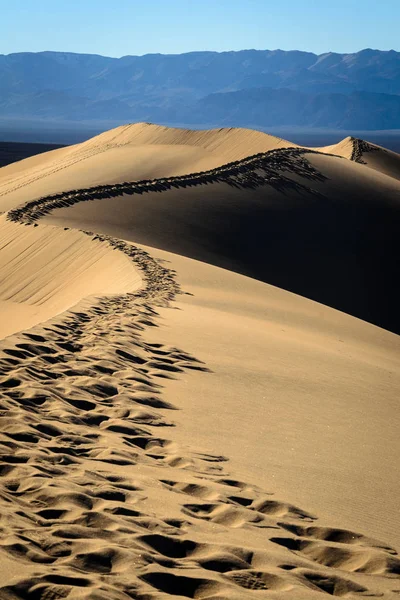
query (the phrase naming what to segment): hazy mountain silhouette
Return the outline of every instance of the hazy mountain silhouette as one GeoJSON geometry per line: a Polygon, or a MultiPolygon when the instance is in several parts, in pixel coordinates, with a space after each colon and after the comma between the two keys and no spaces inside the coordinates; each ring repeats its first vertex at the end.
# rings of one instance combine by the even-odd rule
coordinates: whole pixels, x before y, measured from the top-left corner
{"type": "Polygon", "coordinates": [[[339,128],[382,129],[400,128],[400,52],[367,49],[353,54],[330,53],[319,55],[297,51],[283,51],[197,52],[178,55],[164,55],[126,56],[119,59],[93,55],[53,52],[0,55],[0,117],[50,118],[64,120],[108,119],[162,121],[173,123],[252,125],[283,125],[339,128]]]}

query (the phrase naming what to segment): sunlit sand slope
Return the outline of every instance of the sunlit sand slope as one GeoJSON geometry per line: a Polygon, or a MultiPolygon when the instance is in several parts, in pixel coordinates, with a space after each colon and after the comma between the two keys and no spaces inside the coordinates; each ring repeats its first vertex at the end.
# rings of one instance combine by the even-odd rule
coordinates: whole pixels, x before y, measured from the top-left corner
{"type": "Polygon", "coordinates": [[[184,174],[213,168],[232,161],[280,147],[294,146],[296,145],[258,131],[242,129],[222,129],[199,131],[169,128],[151,124],[139,123],[119,127],[95,137],[81,144],[53,151],[21,161],[0,169],[0,210],[8,210],[23,201],[51,193],[103,184],[184,174]]]}
{"type": "Polygon", "coordinates": [[[7,221],[3,215],[0,219],[0,305],[1,309],[0,328],[0,336],[2,337],[29,327],[66,310],[86,296],[122,293],[134,290],[141,285],[141,278],[126,257],[113,251],[107,246],[78,231],[66,231],[47,226],[29,227],[7,221]]]}

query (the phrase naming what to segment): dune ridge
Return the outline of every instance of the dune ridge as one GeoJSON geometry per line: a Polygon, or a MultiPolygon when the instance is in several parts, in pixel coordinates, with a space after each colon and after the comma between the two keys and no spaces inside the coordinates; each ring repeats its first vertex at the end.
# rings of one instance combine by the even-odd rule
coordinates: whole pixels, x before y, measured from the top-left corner
{"type": "Polygon", "coordinates": [[[225,162],[237,161],[251,155],[279,148],[298,147],[298,145],[279,137],[255,130],[243,128],[220,128],[199,130],[171,127],[149,123],[135,123],[124,125],[98,135],[84,143],[89,147],[120,145],[156,145],[160,144],[166,146],[197,146],[224,158],[225,162]]]}
{"type": "MultiPolygon", "coordinates": [[[[275,149],[298,148],[298,145],[266,133],[248,129],[232,128],[228,129],[196,130],[181,129],[145,123],[135,123],[110,130],[80,144],[56,150],[3,167],[0,171],[0,210],[5,211],[14,208],[22,202],[53,193],[60,193],[70,188],[72,180],[79,189],[125,181],[162,178],[214,169],[228,163],[245,159],[251,156],[275,149]]],[[[368,154],[368,160],[362,159],[365,166],[387,174],[398,179],[400,169],[399,158],[396,153],[385,151],[377,146],[364,142],[375,151],[368,154]]],[[[358,155],[354,148],[361,145],[354,138],[348,137],[338,143],[330,146],[312,149],[325,154],[339,155],[350,160],[358,155]]]]}
{"type": "MultiPolygon", "coordinates": [[[[172,128],[144,123],[136,123],[122,126],[103,133],[80,144],[46,153],[41,158],[33,157],[6,167],[0,171],[0,197],[16,194],[16,202],[26,199],[25,188],[33,186],[33,196],[40,195],[41,183],[45,182],[47,190],[52,185],[49,180],[54,181],[54,191],[61,192],[69,185],[71,174],[81,189],[86,186],[118,181],[130,175],[132,180],[143,179],[149,168],[146,163],[152,156],[146,156],[144,161],[139,157],[148,146],[154,158],[156,147],[161,147],[161,152],[156,156],[160,163],[160,168],[151,166],[149,174],[153,178],[176,175],[218,167],[226,163],[243,159],[249,156],[281,147],[297,147],[296,145],[258,131],[242,129],[222,129],[199,131],[172,128]],[[67,171],[70,175],[60,179],[62,171],[67,171]],[[84,164],[85,168],[83,172],[74,168],[78,168],[84,164]],[[107,154],[109,160],[105,163],[102,159],[107,154]],[[164,156],[167,151],[168,161],[164,160],[164,156]],[[97,162],[96,156],[102,162],[97,162]]],[[[9,202],[3,205],[7,211],[11,206],[9,202]]]]}
{"type": "Polygon", "coordinates": [[[400,179],[400,158],[398,154],[375,144],[358,139],[353,139],[354,148],[351,159],[392,177],[396,179],[400,179]]]}
{"type": "Polygon", "coordinates": [[[27,202],[22,206],[8,212],[7,217],[13,221],[21,221],[29,224],[49,213],[56,208],[70,207],[79,202],[102,198],[109,198],[123,195],[142,194],[148,192],[159,192],[169,190],[173,188],[184,188],[199,185],[223,182],[234,187],[243,188],[256,188],[266,183],[272,187],[280,190],[288,187],[298,191],[302,189],[316,194],[315,190],[285,176],[282,172],[287,171],[310,180],[324,180],[323,176],[306,161],[301,160],[301,156],[317,152],[307,149],[295,148],[297,149],[273,150],[238,161],[207,171],[159,179],[129,182],[119,184],[100,186],[86,189],[72,190],[59,194],[51,195],[27,202]],[[292,158],[300,158],[296,163],[292,158]],[[255,171],[260,170],[260,174],[255,171]]]}

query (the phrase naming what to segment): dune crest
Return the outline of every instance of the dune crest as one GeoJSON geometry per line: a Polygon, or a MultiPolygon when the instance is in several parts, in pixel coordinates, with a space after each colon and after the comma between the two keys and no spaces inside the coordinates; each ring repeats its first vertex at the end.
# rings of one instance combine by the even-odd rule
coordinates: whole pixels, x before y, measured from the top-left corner
{"type": "MultiPolygon", "coordinates": [[[[173,128],[145,123],[137,123],[118,127],[77,145],[59,149],[0,168],[0,211],[6,211],[17,207],[20,203],[52,193],[59,193],[69,190],[137,180],[169,177],[204,171],[220,167],[228,163],[244,159],[257,154],[285,148],[299,148],[296,144],[256,130],[233,128],[205,130],[193,130],[173,128]]],[[[375,152],[363,153],[364,158],[360,159],[365,165],[395,178],[399,178],[399,158],[397,154],[363,142],[363,147],[373,147],[375,152]]],[[[352,138],[346,138],[337,144],[313,150],[326,154],[338,155],[354,161],[356,140],[352,138]]]]}
{"type": "Polygon", "coordinates": [[[367,166],[372,169],[396,179],[400,179],[400,155],[392,151],[367,141],[349,136],[336,144],[315,149],[321,152],[341,156],[350,160],[367,166]]]}
{"type": "Polygon", "coordinates": [[[83,143],[88,146],[118,145],[135,145],[140,146],[144,145],[191,146],[200,147],[224,158],[224,162],[239,160],[248,156],[273,149],[298,146],[279,137],[255,130],[243,128],[219,128],[207,130],[195,130],[163,126],[150,123],[135,123],[124,125],[101,134],[83,143]]]}

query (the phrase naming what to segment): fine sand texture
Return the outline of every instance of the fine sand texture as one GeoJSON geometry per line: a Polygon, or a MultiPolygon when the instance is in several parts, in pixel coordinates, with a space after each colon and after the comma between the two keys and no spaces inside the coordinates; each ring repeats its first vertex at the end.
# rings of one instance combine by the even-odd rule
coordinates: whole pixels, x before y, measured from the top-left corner
{"type": "Polygon", "coordinates": [[[142,285],[140,275],[125,256],[115,252],[78,231],[67,231],[45,226],[27,228],[9,221],[3,215],[0,219],[0,305],[1,309],[0,336],[4,337],[22,329],[28,328],[66,310],[77,303],[80,299],[93,295],[105,295],[133,291],[142,285]]]}
{"type": "Polygon", "coordinates": [[[337,149],[305,149],[261,133],[244,130],[197,132],[136,123],[109,132],[73,148],[61,149],[0,169],[4,213],[0,218],[0,527],[0,600],[162,600],[167,598],[308,600],[326,597],[399,599],[400,595],[398,499],[400,356],[395,290],[400,184],[396,177],[396,159],[368,164],[364,141],[349,138],[337,149]],[[91,159],[72,157],[101,148],[91,159]]]}

